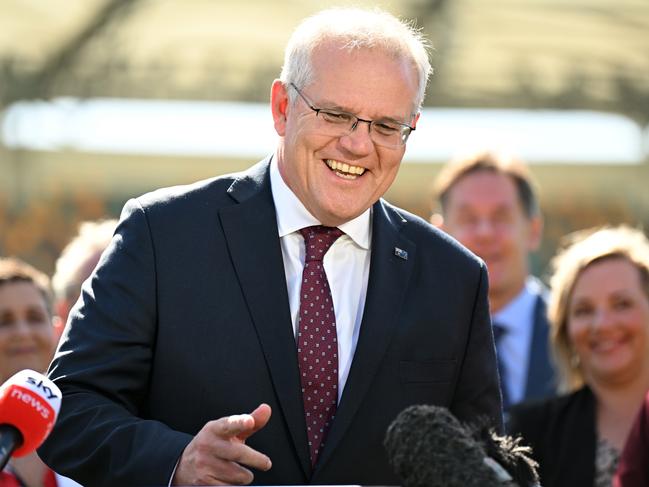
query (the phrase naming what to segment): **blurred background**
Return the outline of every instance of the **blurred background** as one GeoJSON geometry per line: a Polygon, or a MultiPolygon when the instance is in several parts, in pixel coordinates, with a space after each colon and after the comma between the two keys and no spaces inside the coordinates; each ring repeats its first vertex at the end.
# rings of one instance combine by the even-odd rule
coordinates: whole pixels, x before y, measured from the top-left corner
{"type": "MultiPolygon", "coordinates": [[[[268,102],[271,81],[279,75],[284,44],[300,19],[324,7],[350,3],[307,0],[0,0],[0,255],[17,255],[50,273],[60,251],[83,220],[117,216],[126,199],[161,186],[180,184],[248,167],[275,149],[275,138],[268,102]]],[[[447,159],[478,149],[505,151],[529,161],[539,184],[546,229],[544,243],[533,265],[535,273],[542,274],[561,234],[593,225],[627,223],[649,229],[649,0],[377,0],[355,1],[352,5],[377,6],[416,22],[433,44],[433,74],[420,123],[410,140],[402,169],[387,199],[426,218],[434,209],[430,188],[437,171],[447,159]]]]}

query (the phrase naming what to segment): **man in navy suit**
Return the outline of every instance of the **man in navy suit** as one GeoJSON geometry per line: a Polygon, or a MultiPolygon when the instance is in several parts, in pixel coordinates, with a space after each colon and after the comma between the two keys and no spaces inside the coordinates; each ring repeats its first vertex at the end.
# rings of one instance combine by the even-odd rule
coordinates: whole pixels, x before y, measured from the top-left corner
{"type": "MultiPolygon", "coordinates": [[[[484,263],[432,225],[380,199],[395,179],[410,135],[417,123],[430,68],[426,47],[416,31],[387,13],[349,9],[325,11],[303,22],[290,39],[281,76],[271,87],[271,110],[279,141],[276,153],[245,172],[150,193],[126,203],[115,236],[72,313],[49,374],[65,394],[59,420],[40,454],[52,467],[88,485],[335,484],[397,484],[398,479],[391,470],[382,443],[387,426],[406,406],[424,403],[446,406],[463,421],[485,416],[500,428],[501,407],[487,296],[487,275],[484,263]],[[334,310],[333,355],[338,368],[325,379],[333,381],[332,414],[321,430],[324,441],[313,428],[303,360],[305,331],[302,310],[315,286],[334,310]],[[321,260],[317,278],[308,276],[305,241],[314,231],[339,235],[321,260]]],[[[214,127],[224,137],[243,126],[214,127]]]]}
{"type": "Polygon", "coordinates": [[[550,359],[548,341],[549,324],[546,315],[546,288],[538,279],[530,275],[529,256],[540,244],[543,225],[533,180],[528,168],[521,160],[487,152],[475,154],[452,161],[441,170],[436,180],[436,190],[443,215],[433,215],[433,221],[483,259],[487,264],[490,284],[489,299],[501,377],[504,408],[522,401],[541,398],[554,394],[556,388],[554,369],[550,359]]]}

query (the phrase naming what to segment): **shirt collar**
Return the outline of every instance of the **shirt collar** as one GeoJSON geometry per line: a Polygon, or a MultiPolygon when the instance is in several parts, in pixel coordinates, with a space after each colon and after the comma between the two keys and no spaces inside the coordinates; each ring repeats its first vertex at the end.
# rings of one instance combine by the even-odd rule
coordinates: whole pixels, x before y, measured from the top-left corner
{"type": "Polygon", "coordinates": [[[492,321],[499,324],[508,331],[512,331],[521,325],[521,317],[525,317],[529,316],[531,319],[536,298],[538,285],[533,278],[527,278],[523,288],[516,297],[512,300],[503,308],[492,317],[492,321]]]}
{"type": "MultiPolygon", "coordinates": [[[[305,227],[321,224],[305,207],[284,181],[279,171],[276,157],[272,157],[270,168],[270,176],[271,188],[276,211],[279,237],[281,238],[305,227]]],[[[370,237],[371,231],[371,208],[369,208],[359,216],[337,227],[349,236],[358,246],[369,251],[371,241],[370,237]]]]}

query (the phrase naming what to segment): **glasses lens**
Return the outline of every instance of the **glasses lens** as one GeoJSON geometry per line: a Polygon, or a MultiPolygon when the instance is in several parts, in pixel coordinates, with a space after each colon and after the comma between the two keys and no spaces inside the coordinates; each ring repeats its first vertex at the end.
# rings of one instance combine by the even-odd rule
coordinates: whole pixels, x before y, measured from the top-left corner
{"type": "Polygon", "coordinates": [[[353,129],[354,125],[356,122],[356,117],[349,113],[323,109],[319,109],[316,118],[317,129],[324,135],[337,136],[337,137],[349,134],[353,129]]]}
{"type": "Polygon", "coordinates": [[[374,142],[377,144],[388,147],[397,147],[405,144],[409,134],[410,130],[409,128],[393,121],[374,121],[372,125],[371,135],[374,142]]]}
{"type": "MultiPolygon", "coordinates": [[[[316,118],[317,130],[324,135],[327,135],[339,137],[348,135],[355,130],[362,130],[359,122],[356,116],[346,112],[340,112],[320,109],[316,118]]],[[[405,144],[411,131],[410,128],[402,125],[393,121],[375,121],[371,123],[370,136],[372,140],[375,144],[387,147],[398,147],[405,144]]]]}

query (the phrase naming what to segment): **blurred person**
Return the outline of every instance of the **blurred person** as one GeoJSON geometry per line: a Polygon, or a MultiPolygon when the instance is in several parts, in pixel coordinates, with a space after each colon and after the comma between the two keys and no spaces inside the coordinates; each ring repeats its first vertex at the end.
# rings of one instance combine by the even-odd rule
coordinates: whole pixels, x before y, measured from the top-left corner
{"type": "Polygon", "coordinates": [[[55,316],[54,325],[59,337],[67,321],[70,310],[80,295],[83,282],[89,277],[99,261],[102,253],[110,242],[118,222],[114,219],[82,222],[79,226],[78,232],[66,246],[57,260],[55,266],[55,272],[52,278],[52,286],[54,294],[54,302],[55,316]]]}
{"type": "MultiPolygon", "coordinates": [[[[45,371],[53,355],[56,339],[52,323],[52,300],[49,277],[28,264],[16,258],[0,258],[0,385],[21,370],[30,369],[41,373],[45,371]]],[[[22,457],[10,459],[5,468],[0,474],[0,487],[63,487],[77,484],[56,474],[45,465],[35,452],[22,457]]]]}
{"type": "Polygon", "coordinates": [[[623,449],[619,462],[617,471],[614,478],[613,487],[649,487],[649,392],[648,392],[634,422],[623,449]]]}
{"type": "Polygon", "coordinates": [[[483,152],[456,159],[444,166],[435,181],[435,189],[442,215],[434,215],[430,220],[486,261],[489,277],[489,301],[498,357],[504,408],[522,401],[552,396],[556,390],[556,379],[549,352],[548,340],[549,326],[546,315],[547,289],[540,280],[530,274],[529,256],[540,244],[543,224],[533,180],[528,168],[521,160],[492,153],[483,152]]]}
{"type": "MultiPolygon", "coordinates": [[[[63,392],[63,407],[53,432],[40,451],[51,465],[86,484],[109,485],[279,484],[397,484],[381,442],[389,423],[408,405],[424,403],[448,407],[461,421],[484,415],[500,428],[501,408],[494,348],[488,312],[486,269],[483,262],[427,222],[380,199],[396,177],[410,133],[415,130],[430,68],[426,46],[418,32],[388,13],[355,9],[327,10],[303,21],[289,40],[281,77],[271,85],[271,111],[278,138],[276,153],[244,172],[151,193],[126,203],[115,236],[73,310],[49,374],[63,392]]],[[[222,137],[246,126],[222,127],[222,137]]]]}
{"type": "Polygon", "coordinates": [[[589,234],[581,232],[572,237],[572,243],[554,258],[549,311],[553,352],[557,361],[563,395],[532,404],[517,406],[511,409],[509,428],[511,432],[521,434],[533,449],[533,456],[540,464],[541,483],[544,487],[567,486],[610,486],[620,452],[639,408],[649,388],[649,241],[640,231],[624,226],[601,229],[589,234]]]}

